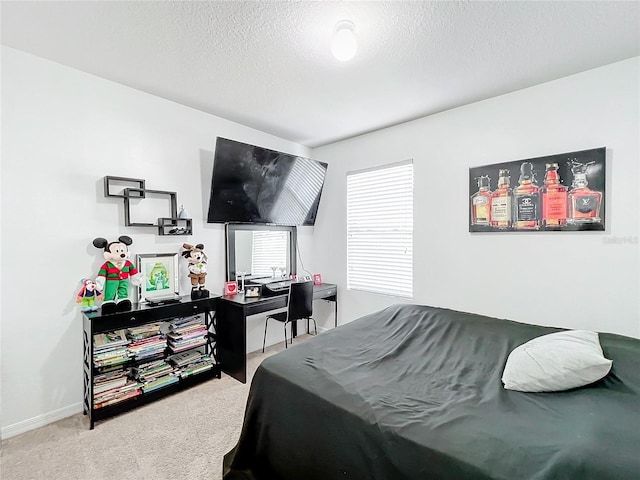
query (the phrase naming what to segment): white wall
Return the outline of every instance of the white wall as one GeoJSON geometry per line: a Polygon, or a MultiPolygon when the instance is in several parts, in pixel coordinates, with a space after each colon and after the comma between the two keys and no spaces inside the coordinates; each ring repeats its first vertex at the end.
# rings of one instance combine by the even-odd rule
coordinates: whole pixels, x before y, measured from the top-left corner
{"type": "Polygon", "coordinates": [[[634,58],[556,81],[456,109],[311,151],[313,157],[329,163],[329,172],[314,235],[315,259],[326,279],[339,284],[341,324],[402,299],[346,290],[346,261],[345,172],[413,158],[415,179],[414,250],[414,303],[445,307],[538,324],[589,329],[640,337],[639,228],[639,173],[640,91],[639,58],[634,58]],[[468,229],[468,171],[470,167],[593,148],[607,146],[606,232],[469,234],[468,229]]]}
{"type": "MultiPolygon", "coordinates": [[[[103,260],[101,251],[92,246],[92,239],[101,235],[110,240],[127,233],[135,240],[130,250],[135,253],[180,252],[182,243],[204,243],[209,259],[208,289],[221,294],[224,277],[224,250],[223,225],[205,224],[216,136],[220,136],[308,157],[308,148],[12,49],[2,48],[2,280],[1,301],[2,337],[1,350],[2,436],[7,437],[82,410],[82,321],[75,299],[81,277],[94,277],[103,260]],[[104,197],[102,180],[105,175],[145,178],[147,188],[174,191],[194,222],[194,236],[157,236],[155,229],[124,227],[123,200],[104,197]]],[[[252,317],[249,322],[248,351],[262,348],[263,317],[252,317]]],[[[305,263],[312,264],[312,227],[299,228],[298,239],[305,263]]],[[[189,293],[189,280],[181,258],[181,294],[189,293]]],[[[274,327],[271,341],[281,341],[274,327]]],[[[156,216],[168,216],[166,211],[156,216]]]]}

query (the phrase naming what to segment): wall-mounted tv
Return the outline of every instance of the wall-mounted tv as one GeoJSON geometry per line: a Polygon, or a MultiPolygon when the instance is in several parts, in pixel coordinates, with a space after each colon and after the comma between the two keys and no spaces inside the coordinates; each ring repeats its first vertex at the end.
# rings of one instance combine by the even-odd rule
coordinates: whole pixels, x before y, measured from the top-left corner
{"type": "Polygon", "coordinates": [[[246,223],[288,225],[292,226],[305,225],[314,225],[328,164],[310,159],[218,137],[215,150],[209,207],[207,223],[246,223]]]}

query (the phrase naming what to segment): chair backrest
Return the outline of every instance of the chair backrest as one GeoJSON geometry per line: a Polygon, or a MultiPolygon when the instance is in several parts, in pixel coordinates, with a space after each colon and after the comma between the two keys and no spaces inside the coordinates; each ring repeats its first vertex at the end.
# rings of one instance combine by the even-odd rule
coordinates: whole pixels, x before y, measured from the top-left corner
{"type": "Polygon", "coordinates": [[[310,317],[312,315],[313,305],[313,281],[308,281],[306,282],[295,282],[291,283],[290,288],[288,304],[288,321],[296,320],[310,317]]]}

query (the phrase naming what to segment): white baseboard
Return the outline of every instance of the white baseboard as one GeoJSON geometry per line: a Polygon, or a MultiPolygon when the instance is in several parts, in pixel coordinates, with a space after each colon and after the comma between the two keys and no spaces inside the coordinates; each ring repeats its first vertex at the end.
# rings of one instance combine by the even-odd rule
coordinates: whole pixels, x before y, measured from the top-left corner
{"type": "Polygon", "coordinates": [[[9,438],[35,429],[76,414],[83,412],[83,406],[82,402],[80,402],[31,418],[2,428],[0,437],[4,440],[9,438]]]}

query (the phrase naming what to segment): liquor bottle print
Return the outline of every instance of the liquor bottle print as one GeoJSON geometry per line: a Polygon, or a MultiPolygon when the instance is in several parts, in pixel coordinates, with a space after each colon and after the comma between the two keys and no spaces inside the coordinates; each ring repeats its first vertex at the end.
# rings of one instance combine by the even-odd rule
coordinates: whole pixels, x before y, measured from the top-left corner
{"type": "Polygon", "coordinates": [[[510,186],[510,178],[508,169],[499,169],[499,177],[498,186],[491,196],[491,216],[490,223],[492,227],[503,229],[508,229],[512,227],[512,214],[513,192],[510,186]]]}
{"type": "Polygon", "coordinates": [[[565,185],[561,185],[561,180],[558,173],[558,163],[547,163],[545,173],[544,184],[541,189],[542,209],[542,225],[545,227],[564,227],[567,223],[567,193],[568,189],[565,185]]]}
{"type": "Polygon", "coordinates": [[[594,162],[582,163],[577,161],[577,159],[571,159],[569,163],[574,176],[571,188],[568,194],[568,224],[601,223],[600,211],[602,199],[602,192],[591,190],[588,185],[587,175],[589,168],[594,162]]]}
{"type": "Polygon", "coordinates": [[[477,183],[479,190],[471,196],[472,225],[479,225],[490,226],[490,203],[491,199],[490,182],[490,176],[484,175],[477,178],[477,183]]]}
{"type": "Polygon", "coordinates": [[[514,198],[514,228],[518,230],[538,230],[540,225],[539,208],[539,192],[540,188],[535,184],[535,173],[531,162],[522,162],[520,170],[519,185],[515,187],[513,192],[514,198]]]}

